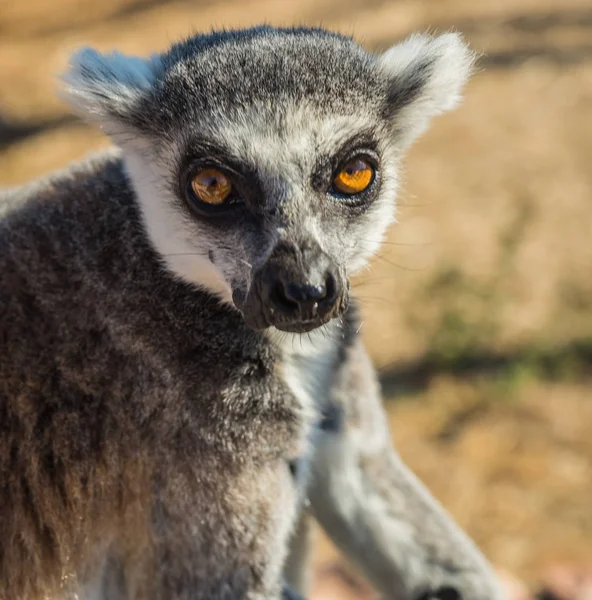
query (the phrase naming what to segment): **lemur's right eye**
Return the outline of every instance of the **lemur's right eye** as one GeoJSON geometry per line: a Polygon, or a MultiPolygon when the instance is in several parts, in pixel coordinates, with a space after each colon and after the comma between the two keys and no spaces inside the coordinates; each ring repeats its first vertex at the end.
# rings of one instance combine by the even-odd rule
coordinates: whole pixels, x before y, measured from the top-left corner
{"type": "Polygon", "coordinates": [[[191,188],[196,197],[202,202],[209,205],[221,205],[228,199],[232,190],[232,183],[226,175],[217,169],[211,168],[204,168],[195,173],[191,181],[191,188]]]}

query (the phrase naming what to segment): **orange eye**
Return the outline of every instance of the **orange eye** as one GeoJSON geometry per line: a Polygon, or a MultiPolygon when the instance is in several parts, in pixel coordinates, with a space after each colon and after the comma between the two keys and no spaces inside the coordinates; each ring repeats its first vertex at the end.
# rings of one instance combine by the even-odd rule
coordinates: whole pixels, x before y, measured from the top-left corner
{"type": "Polygon", "coordinates": [[[360,158],[355,158],[348,163],[338,174],[333,181],[333,185],[336,190],[344,194],[349,195],[360,193],[366,189],[372,182],[374,175],[374,169],[367,161],[360,158]]]}
{"type": "Polygon", "coordinates": [[[205,168],[196,173],[191,182],[192,189],[198,199],[207,204],[214,205],[219,205],[225,202],[229,196],[232,188],[230,180],[221,172],[213,168],[205,168]]]}

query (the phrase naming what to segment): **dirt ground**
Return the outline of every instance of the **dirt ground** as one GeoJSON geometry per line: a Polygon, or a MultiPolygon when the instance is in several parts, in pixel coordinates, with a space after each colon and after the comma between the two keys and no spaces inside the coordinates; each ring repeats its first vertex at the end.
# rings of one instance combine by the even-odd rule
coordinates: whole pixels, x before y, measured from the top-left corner
{"type": "MultiPolygon", "coordinates": [[[[141,54],[160,49],[184,34],[220,26],[233,27],[258,23],[322,25],[354,35],[368,47],[379,51],[414,30],[461,30],[482,55],[480,72],[468,86],[465,103],[458,111],[440,118],[410,153],[398,217],[385,248],[355,287],[364,304],[363,332],[381,373],[392,427],[400,452],[495,564],[534,584],[549,563],[592,561],[592,386],[592,0],[253,0],[170,0],[0,0],[0,184],[16,184],[61,166],[108,141],[72,117],[55,95],[55,75],[62,70],[69,51],[82,43],[141,54]]],[[[334,551],[321,538],[318,562],[333,561],[334,551]]]]}

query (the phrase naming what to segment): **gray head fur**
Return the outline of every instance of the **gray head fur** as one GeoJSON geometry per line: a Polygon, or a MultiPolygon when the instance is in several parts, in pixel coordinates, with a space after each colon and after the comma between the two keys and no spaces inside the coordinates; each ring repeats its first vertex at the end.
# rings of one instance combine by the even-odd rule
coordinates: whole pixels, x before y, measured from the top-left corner
{"type": "Polygon", "coordinates": [[[275,325],[281,329],[302,330],[303,313],[297,326],[269,313],[261,299],[261,274],[273,266],[289,271],[289,277],[315,284],[329,271],[335,279],[338,297],[329,310],[309,321],[315,326],[343,312],[347,304],[348,276],[362,268],[377,249],[393,216],[400,155],[423,130],[433,116],[456,105],[474,58],[456,33],[434,37],[416,35],[380,55],[369,54],[349,38],[317,29],[260,27],[244,31],[227,31],[193,37],[174,46],[168,52],[145,59],[83,49],[73,56],[63,97],[87,118],[99,124],[123,150],[125,165],[138,196],[151,241],[170,269],[181,278],[205,288],[242,311],[249,324],[257,328],[275,325]],[[194,210],[187,194],[187,176],[196,166],[213,164],[232,172],[240,202],[222,217],[205,216],[194,210]],[[370,189],[352,202],[331,193],[331,182],[337,169],[350,157],[362,154],[371,157],[377,170],[370,189]]]}

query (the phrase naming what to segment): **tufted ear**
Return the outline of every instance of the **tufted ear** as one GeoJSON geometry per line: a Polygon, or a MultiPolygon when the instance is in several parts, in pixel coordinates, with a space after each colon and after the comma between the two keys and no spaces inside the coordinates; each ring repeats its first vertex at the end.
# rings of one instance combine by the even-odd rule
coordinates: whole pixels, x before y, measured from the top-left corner
{"type": "Polygon", "coordinates": [[[402,146],[407,147],[426,129],[432,117],[456,107],[461,98],[461,92],[472,71],[476,56],[465,44],[459,34],[449,33],[437,37],[421,34],[417,34],[394,46],[378,57],[378,64],[388,79],[386,105],[386,114],[393,124],[394,130],[402,146]]]}
{"type": "Polygon", "coordinates": [[[63,85],[60,95],[79,115],[93,122],[103,125],[109,134],[112,125],[118,121],[133,121],[134,109],[138,102],[150,92],[162,70],[161,60],[158,55],[146,59],[115,52],[103,54],[91,48],[86,47],[77,51],[71,58],[68,69],[61,77],[63,85]]]}

